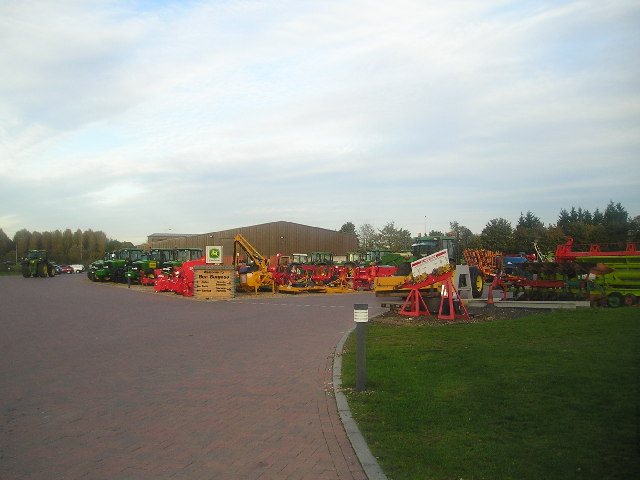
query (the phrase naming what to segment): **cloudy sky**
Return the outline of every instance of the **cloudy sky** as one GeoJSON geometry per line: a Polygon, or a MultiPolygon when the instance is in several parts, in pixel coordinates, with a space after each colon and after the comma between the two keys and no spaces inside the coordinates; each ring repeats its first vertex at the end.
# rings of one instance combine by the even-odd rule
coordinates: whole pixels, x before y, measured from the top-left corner
{"type": "Polygon", "coordinates": [[[381,228],[389,221],[416,234],[431,229],[445,230],[454,219],[478,234],[492,218],[504,217],[515,225],[521,212],[531,211],[546,224],[555,223],[562,208],[604,209],[609,201],[620,202],[633,217],[640,214],[640,3],[636,0],[397,0],[390,2],[359,0],[211,0],[187,1],[28,0],[0,1],[0,227],[12,238],[16,230],[92,229],[105,231],[110,238],[138,243],[154,232],[199,233],[281,220],[334,229],[349,221],[381,228]]]}

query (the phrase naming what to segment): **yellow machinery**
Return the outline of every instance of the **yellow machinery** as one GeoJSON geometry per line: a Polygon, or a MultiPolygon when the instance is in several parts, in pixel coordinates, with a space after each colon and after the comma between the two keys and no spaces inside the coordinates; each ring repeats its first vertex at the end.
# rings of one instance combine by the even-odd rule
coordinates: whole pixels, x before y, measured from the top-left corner
{"type": "MultiPolygon", "coordinates": [[[[411,263],[411,271],[406,275],[397,275],[385,277],[375,277],[374,289],[376,296],[407,296],[412,289],[410,285],[421,283],[424,277],[429,275],[436,269],[449,265],[448,253],[446,248],[417,261],[411,263]]],[[[433,282],[422,288],[422,293],[428,296],[439,296],[442,284],[433,282]]]]}
{"type": "Polygon", "coordinates": [[[267,260],[239,233],[234,239],[234,263],[239,273],[239,287],[248,292],[252,291],[257,294],[259,289],[263,287],[270,287],[273,293],[275,293],[275,284],[272,272],[269,269],[267,260]],[[241,266],[239,260],[240,258],[239,249],[243,250],[247,256],[247,263],[241,266]]]}
{"type": "Polygon", "coordinates": [[[443,284],[439,282],[423,282],[428,275],[439,276],[435,273],[445,266],[451,270],[456,282],[455,289],[468,288],[474,298],[479,298],[482,294],[484,283],[482,275],[477,266],[450,266],[448,251],[444,249],[411,262],[411,270],[404,275],[396,275],[384,277],[375,277],[374,289],[376,297],[406,297],[413,289],[412,285],[423,284],[418,290],[426,297],[440,297],[443,284]],[[455,274],[459,268],[459,275],[455,274]]]}

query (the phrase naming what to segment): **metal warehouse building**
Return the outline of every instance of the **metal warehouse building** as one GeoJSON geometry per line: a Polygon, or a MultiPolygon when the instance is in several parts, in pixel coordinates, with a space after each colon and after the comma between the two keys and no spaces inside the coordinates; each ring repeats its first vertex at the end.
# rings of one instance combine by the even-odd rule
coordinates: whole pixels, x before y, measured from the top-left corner
{"type": "Polygon", "coordinates": [[[139,247],[144,249],[153,248],[177,248],[184,247],[205,249],[206,246],[222,246],[225,256],[232,255],[235,235],[240,234],[263,256],[268,257],[278,254],[289,255],[295,253],[330,252],[337,256],[341,256],[358,250],[358,239],[355,235],[322,228],[283,221],[277,221],[263,224],[201,234],[153,234],[148,237],[148,243],[139,247]]]}

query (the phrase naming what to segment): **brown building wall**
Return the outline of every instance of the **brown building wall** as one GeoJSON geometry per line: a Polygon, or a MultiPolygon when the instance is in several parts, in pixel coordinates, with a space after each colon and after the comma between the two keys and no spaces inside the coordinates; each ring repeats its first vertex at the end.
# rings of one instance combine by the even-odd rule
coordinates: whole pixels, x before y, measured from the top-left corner
{"type": "MultiPolygon", "coordinates": [[[[293,253],[309,253],[319,251],[331,252],[335,255],[343,255],[347,252],[358,251],[358,241],[356,236],[327,229],[282,221],[268,223],[184,237],[173,237],[153,242],[153,247],[162,248],[176,248],[180,247],[199,248],[203,249],[207,246],[222,246],[225,255],[231,255],[233,251],[234,237],[240,233],[262,256],[267,257],[278,254],[289,255],[293,253]]],[[[138,247],[145,249],[150,248],[148,243],[138,247]]]]}

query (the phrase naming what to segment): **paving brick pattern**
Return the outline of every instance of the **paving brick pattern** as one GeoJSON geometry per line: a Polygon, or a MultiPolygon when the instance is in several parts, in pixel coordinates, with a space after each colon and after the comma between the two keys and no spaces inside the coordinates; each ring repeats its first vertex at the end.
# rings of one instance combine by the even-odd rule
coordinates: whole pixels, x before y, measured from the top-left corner
{"type": "Polygon", "coordinates": [[[331,386],[332,351],[345,331],[353,325],[353,303],[377,303],[371,294],[274,297],[269,294],[216,302],[194,301],[169,294],[156,294],[91,283],[81,274],[48,279],[0,278],[0,456],[1,480],[26,479],[332,479],[366,479],[339,420],[331,386]]]}

